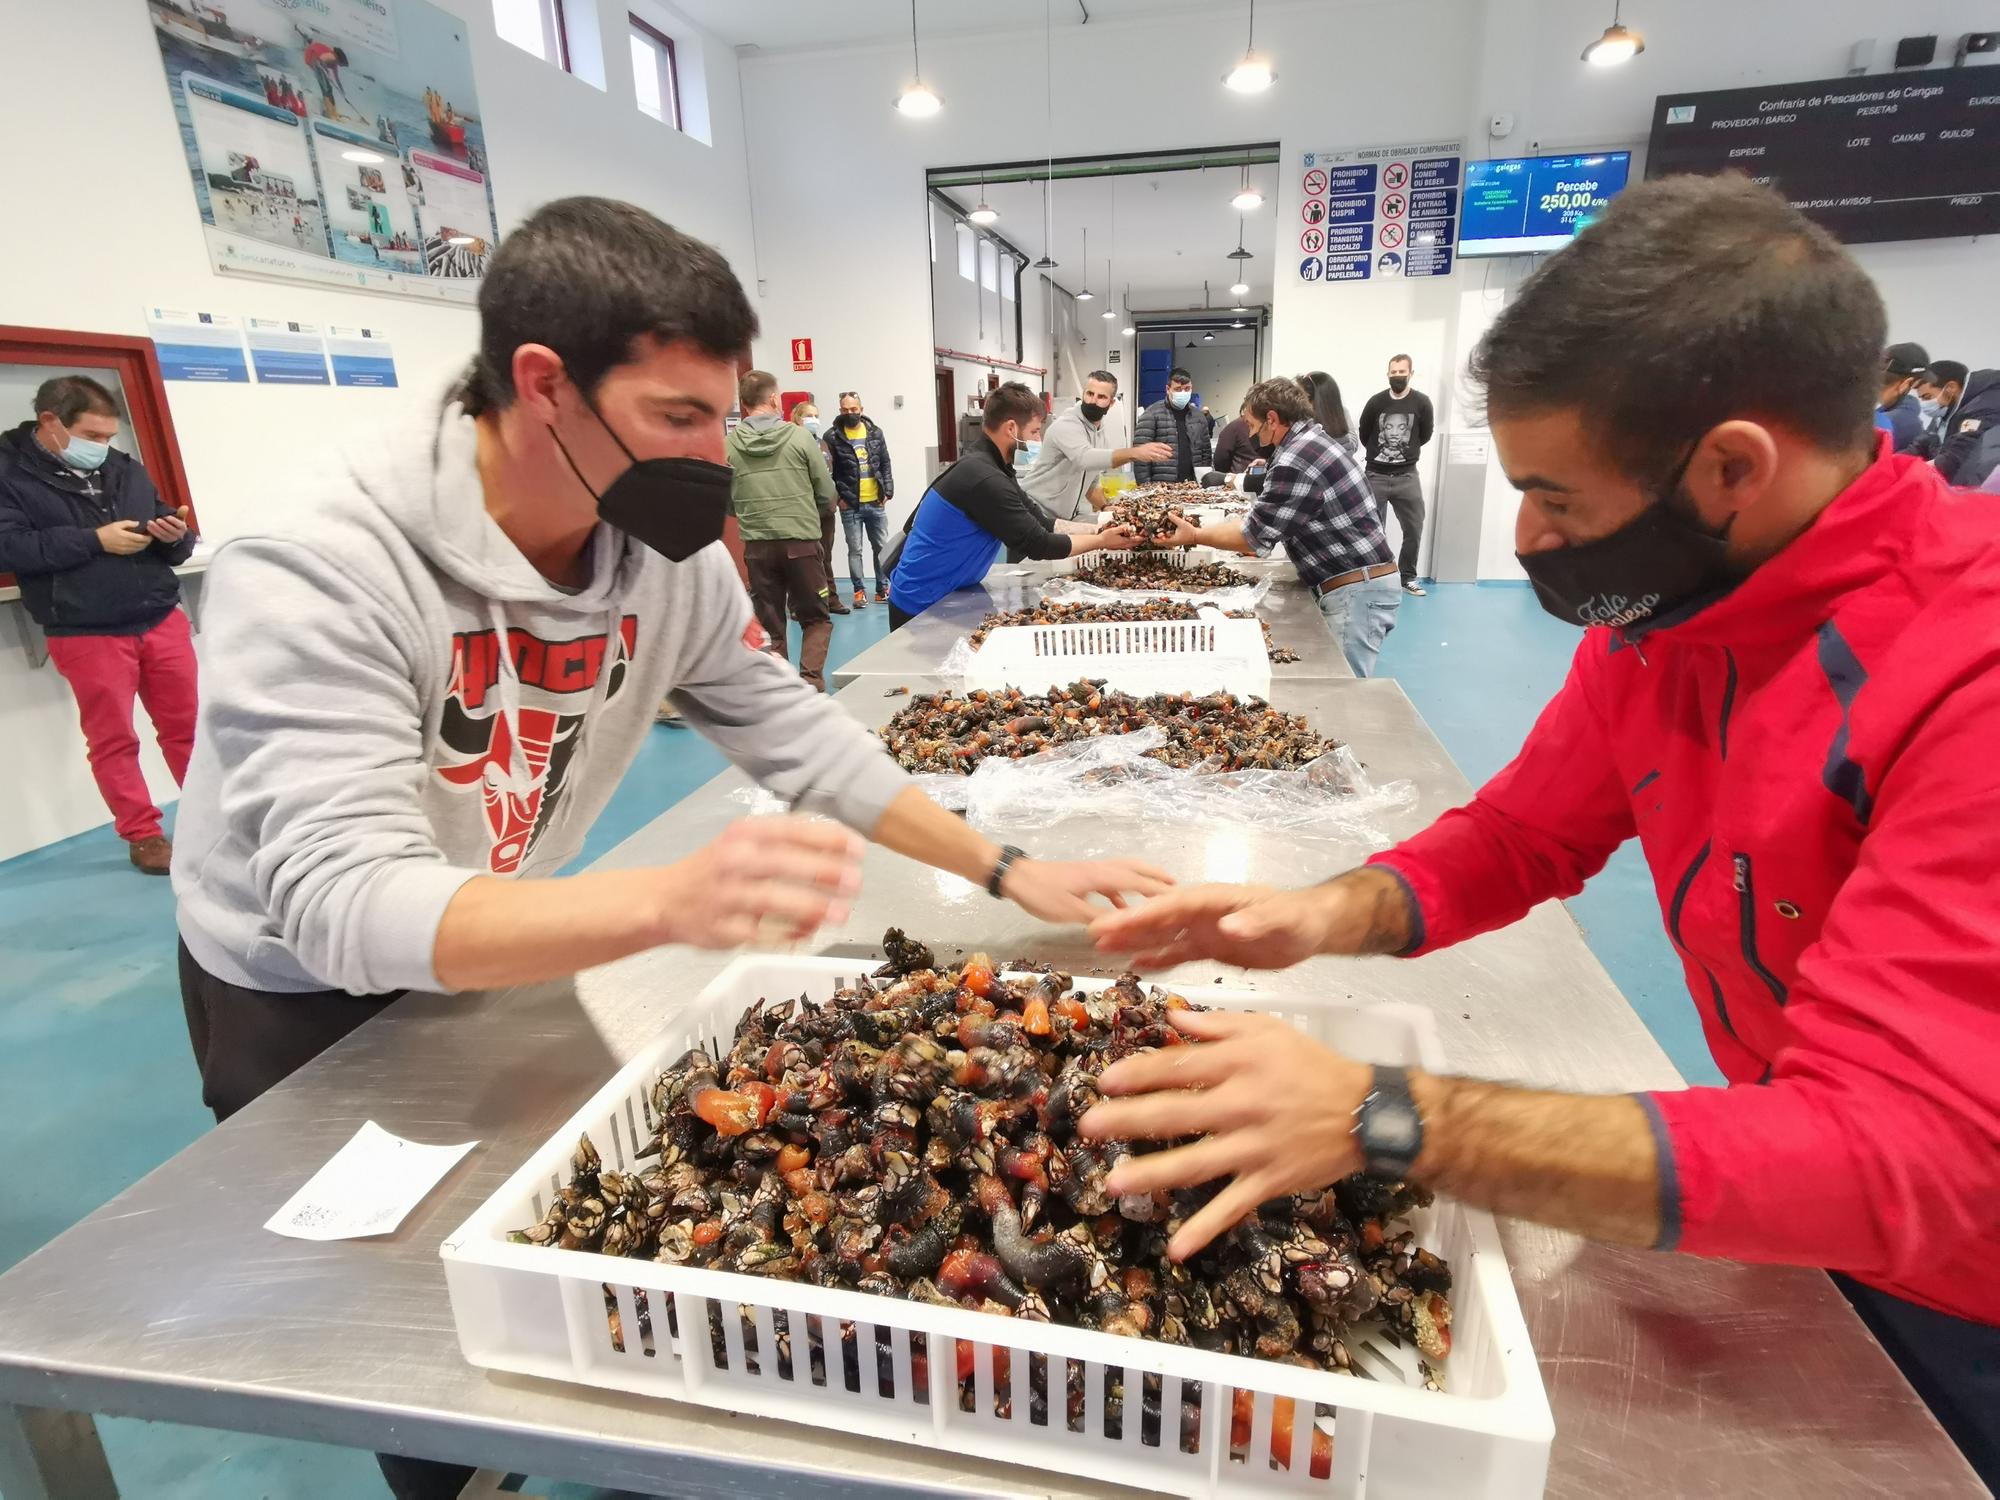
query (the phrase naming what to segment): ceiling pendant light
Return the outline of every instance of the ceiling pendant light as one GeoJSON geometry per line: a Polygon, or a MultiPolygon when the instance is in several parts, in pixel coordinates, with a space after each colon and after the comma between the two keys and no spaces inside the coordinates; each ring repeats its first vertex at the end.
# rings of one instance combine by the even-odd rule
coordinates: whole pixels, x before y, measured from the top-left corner
{"type": "Polygon", "coordinates": [[[1645,50],[1645,41],[1638,32],[1621,24],[1622,0],[1614,0],[1614,22],[1604,31],[1603,35],[1586,46],[1581,55],[1583,61],[1596,67],[1610,67],[1623,64],[1645,50]]]}
{"type": "MultiPolygon", "coordinates": [[[[1100,316],[1108,321],[1116,316],[1118,310],[1108,307],[1100,316]]],[[[1112,274],[1111,261],[1107,256],[1106,282],[1107,288],[1111,285],[1112,274]]]]}
{"type": "Polygon", "coordinates": [[[1244,248],[1243,241],[1244,230],[1242,225],[1239,221],[1239,243],[1236,249],[1228,253],[1227,258],[1238,261],[1242,261],[1255,258],[1253,253],[1244,248]]]}
{"type": "Polygon", "coordinates": [[[1255,0],[1250,0],[1249,33],[1244,56],[1223,79],[1226,87],[1235,92],[1246,94],[1262,93],[1273,85],[1276,77],[1268,60],[1254,53],[1254,16],[1255,0]]]}
{"type": "Polygon", "coordinates": [[[1084,275],[1084,286],[1076,293],[1075,300],[1080,302],[1094,300],[1094,294],[1087,288],[1087,224],[1082,230],[1084,275]]]}
{"type": "Polygon", "coordinates": [[[968,215],[970,222],[981,227],[995,223],[999,216],[998,212],[989,205],[986,199],[986,190],[982,170],[980,184],[980,197],[978,205],[968,215]]]}
{"type": "Polygon", "coordinates": [[[1213,332],[1205,332],[1202,337],[1202,341],[1206,343],[1215,341],[1215,336],[1213,332]]]}
{"type": "Polygon", "coordinates": [[[894,103],[898,111],[912,118],[925,118],[937,114],[942,108],[941,98],[922,81],[918,49],[916,0],[911,0],[912,24],[913,81],[905,87],[894,103]]]}
{"type": "Polygon", "coordinates": [[[1248,162],[1243,165],[1239,191],[1231,200],[1232,207],[1243,212],[1249,212],[1261,206],[1264,200],[1261,191],[1250,184],[1248,177],[1248,162]]]}
{"type": "Polygon", "coordinates": [[[1122,330],[1123,337],[1131,337],[1135,335],[1136,330],[1134,326],[1128,324],[1122,330]]]}
{"type": "Polygon", "coordinates": [[[1053,133],[1052,98],[1052,19],[1051,0],[1045,0],[1045,144],[1049,147],[1049,152],[1043,186],[1044,210],[1044,246],[1042,255],[1033,268],[1046,271],[1058,267],[1049,252],[1052,235],[1053,133]]]}

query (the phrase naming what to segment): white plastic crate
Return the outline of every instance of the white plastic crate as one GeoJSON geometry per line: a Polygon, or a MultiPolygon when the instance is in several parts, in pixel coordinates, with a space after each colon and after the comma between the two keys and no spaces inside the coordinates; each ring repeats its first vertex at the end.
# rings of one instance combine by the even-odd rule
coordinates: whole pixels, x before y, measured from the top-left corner
{"type": "Polygon", "coordinates": [[[1194,620],[1075,623],[996,627],[970,655],[964,680],[969,688],[1017,687],[1034,692],[1082,678],[1103,679],[1111,686],[1130,692],[1232,692],[1268,698],[1272,671],[1258,620],[1229,618],[1216,611],[1204,611],[1194,620]]]}
{"type": "MultiPolygon", "coordinates": [[[[607,1166],[632,1171],[637,1148],[651,1139],[650,1087],[658,1072],[699,1042],[727,1050],[742,1012],[757,1000],[806,994],[822,1001],[859,972],[851,960],[743,956],[728,967],[440,1247],[463,1354],[481,1367],[856,1432],[949,1453],[967,1453],[1199,1499],[1232,1494],[1309,1496],[1324,1500],[1514,1500],[1543,1492],[1553,1422],[1491,1215],[1443,1199],[1410,1219],[1420,1241],[1452,1266],[1453,1350],[1441,1370],[1443,1394],[1416,1385],[1413,1352],[1378,1334],[1349,1341],[1360,1375],[1345,1375],[808,1284],[508,1243],[506,1233],[538,1221],[563,1182],[578,1135],[588,1132],[607,1166]],[[1080,1365],[1087,1396],[1081,1431],[1069,1426],[1064,1399],[1070,1361],[1080,1365]],[[1231,1453],[1230,1416],[1239,1390],[1252,1400],[1250,1443],[1231,1453]],[[960,1409],[958,1346],[970,1347],[976,1409],[960,1409]],[[1332,1436],[1331,1472],[1315,1478],[1311,1457],[1314,1428],[1332,1436]],[[1039,1377],[1050,1395],[1047,1426],[1033,1422],[1028,1392],[1039,1377]],[[1127,1419],[1113,1421],[1107,1372],[1123,1372],[1127,1419]],[[1161,1421],[1138,1419],[1132,1391],[1158,1396],[1161,1421]],[[1291,1453],[1274,1456],[1272,1434],[1293,1412],[1291,1453]],[[819,1331],[826,1359],[817,1368],[807,1354],[809,1328],[819,1331]],[[1182,1434],[1183,1399],[1198,1406],[1200,1420],[1182,1434]],[[928,1380],[914,1379],[913,1353],[927,1360],[928,1380]],[[841,1339],[853,1327],[853,1358],[841,1339]]],[[[1299,1029],[1364,1061],[1441,1067],[1430,1016],[1417,1006],[1379,1005],[1280,1012],[1299,1029]]],[[[1194,998],[1224,1008],[1271,1009],[1256,997],[1203,990],[1194,998]]],[[[1080,990],[1101,989],[1108,981],[1078,979],[1080,990]]]]}

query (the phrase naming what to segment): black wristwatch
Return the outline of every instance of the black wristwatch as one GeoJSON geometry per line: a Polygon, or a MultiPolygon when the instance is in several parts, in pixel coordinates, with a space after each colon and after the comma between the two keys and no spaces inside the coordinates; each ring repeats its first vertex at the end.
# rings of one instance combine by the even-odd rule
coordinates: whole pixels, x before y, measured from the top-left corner
{"type": "Polygon", "coordinates": [[[988,894],[997,899],[1002,898],[1002,884],[1008,872],[1017,861],[1028,857],[1023,850],[1015,846],[1005,845],[987,881],[986,888],[988,894]]]}
{"type": "Polygon", "coordinates": [[[1354,1134],[1364,1156],[1363,1171],[1372,1176],[1396,1182],[1405,1179],[1422,1152],[1423,1124],[1410,1089],[1406,1069],[1377,1065],[1373,1070],[1371,1089],[1355,1110],[1354,1134]]]}

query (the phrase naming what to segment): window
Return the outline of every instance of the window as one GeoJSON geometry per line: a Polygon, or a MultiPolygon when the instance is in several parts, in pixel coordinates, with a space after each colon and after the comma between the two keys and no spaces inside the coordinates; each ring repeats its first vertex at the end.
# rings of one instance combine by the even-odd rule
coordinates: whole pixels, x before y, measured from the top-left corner
{"type": "Polygon", "coordinates": [[[676,51],[673,39],[637,16],[628,14],[630,30],[630,47],[638,106],[642,112],[677,129],[683,128],[676,51]]]}
{"type": "Polygon", "coordinates": [[[571,69],[562,0],[493,0],[496,29],[501,38],[567,71],[571,69]]]}
{"type": "Polygon", "coordinates": [[[1017,262],[1009,255],[999,274],[1001,296],[1008,301],[1017,300],[1020,270],[1017,262]]]}
{"type": "Polygon", "coordinates": [[[997,253],[996,248],[992,242],[982,238],[979,242],[979,281],[984,290],[990,292],[998,292],[997,253]]]}
{"type": "Polygon", "coordinates": [[[977,237],[967,225],[961,222],[956,224],[958,273],[964,280],[977,281],[977,237]]]}

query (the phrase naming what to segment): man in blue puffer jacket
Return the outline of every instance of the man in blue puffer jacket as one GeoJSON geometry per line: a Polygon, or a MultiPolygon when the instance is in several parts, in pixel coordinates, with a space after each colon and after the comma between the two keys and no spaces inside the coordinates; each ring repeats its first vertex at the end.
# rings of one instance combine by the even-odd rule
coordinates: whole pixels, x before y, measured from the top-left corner
{"type": "Polygon", "coordinates": [[[168,511],[140,463],[110,445],[120,427],[117,403],[106,387],[83,375],[62,375],[44,382],[35,394],[35,418],[0,436],[0,571],[17,575],[24,605],[47,636],[50,657],[75,694],[94,778],[135,867],[148,874],[168,874],[172,851],[142,772],[132,715],[135,697],[144,702],[168,766],[178,782],[184,777],[193,742],[197,700],[196,661],[174,567],[186,561],[196,544],[187,509],[168,511]]]}

